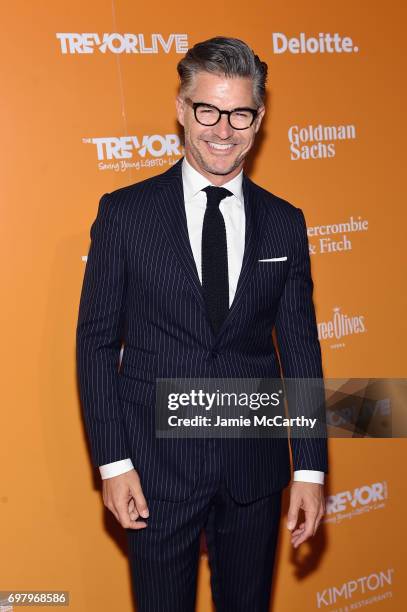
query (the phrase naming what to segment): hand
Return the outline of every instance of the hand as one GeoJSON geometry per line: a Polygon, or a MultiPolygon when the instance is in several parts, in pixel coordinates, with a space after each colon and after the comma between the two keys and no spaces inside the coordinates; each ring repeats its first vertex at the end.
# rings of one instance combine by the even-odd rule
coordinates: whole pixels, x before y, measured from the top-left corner
{"type": "Polygon", "coordinates": [[[325,509],[324,486],[320,484],[300,481],[294,481],[291,486],[290,495],[290,502],[287,521],[287,527],[291,532],[291,542],[294,548],[298,548],[302,543],[315,534],[322,518],[325,513],[325,509]],[[299,513],[299,509],[303,509],[305,516],[305,522],[303,522],[295,529],[298,521],[299,513]]]}
{"type": "Polygon", "coordinates": [[[140,483],[140,479],[137,470],[133,469],[120,475],[109,478],[103,480],[103,498],[104,504],[114,515],[123,528],[140,529],[148,526],[146,522],[135,520],[140,516],[146,519],[149,515],[147,504],[140,483]]]}

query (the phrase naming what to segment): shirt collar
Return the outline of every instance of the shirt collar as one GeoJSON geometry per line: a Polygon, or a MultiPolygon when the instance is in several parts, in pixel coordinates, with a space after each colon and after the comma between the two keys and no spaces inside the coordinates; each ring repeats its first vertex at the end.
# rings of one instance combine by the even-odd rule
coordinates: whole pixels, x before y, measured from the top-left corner
{"type": "MultiPolygon", "coordinates": [[[[192,198],[204,188],[212,184],[208,179],[199,172],[187,161],[186,157],[184,157],[182,163],[182,174],[185,200],[188,200],[192,198]]],[[[241,172],[234,178],[222,185],[222,187],[227,188],[237,199],[239,206],[244,204],[242,183],[243,179],[243,169],[241,172]]]]}

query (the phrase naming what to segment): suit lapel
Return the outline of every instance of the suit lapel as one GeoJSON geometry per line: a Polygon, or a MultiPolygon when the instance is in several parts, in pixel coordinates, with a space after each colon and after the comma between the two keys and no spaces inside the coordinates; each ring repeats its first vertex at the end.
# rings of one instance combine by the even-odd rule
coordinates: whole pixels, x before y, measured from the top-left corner
{"type": "Polygon", "coordinates": [[[243,189],[245,213],[246,224],[245,231],[245,247],[241,270],[235,294],[235,296],[227,315],[218,333],[218,339],[230,325],[238,311],[239,307],[253,277],[264,230],[266,223],[266,210],[263,204],[258,197],[257,191],[248,177],[244,173],[243,178],[243,189]]]}
{"type": "Polygon", "coordinates": [[[171,168],[166,172],[158,176],[158,186],[154,197],[154,201],[159,219],[162,225],[164,233],[167,237],[189,282],[194,293],[203,310],[206,315],[206,307],[203,297],[202,288],[196,267],[189,239],[183,191],[181,159],[171,168]]]}
{"type": "MultiPolygon", "coordinates": [[[[202,288],[196,267],[189,239],[183,191],[181,159],[166,172],[158,176],[158,183],[154,198],[154,203],[163,229],[184,272],[209,324],[202,288]]],[[[235,296],[227,315],[216,337],[216,341],[229,326],[236,314],[253,276],[266,220],[266,210],[258,196],[257,189],[244,173],[243,178],[243,189],[245,212],[245,247],[241,271],[236,290],[235,296]]]]}

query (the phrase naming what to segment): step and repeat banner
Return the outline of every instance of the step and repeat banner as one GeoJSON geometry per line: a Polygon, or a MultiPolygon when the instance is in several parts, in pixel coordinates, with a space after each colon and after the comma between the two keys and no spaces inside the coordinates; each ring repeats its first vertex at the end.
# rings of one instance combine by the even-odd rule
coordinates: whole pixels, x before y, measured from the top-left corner
{"type": "MultiPolygon", "coordinates": [[[[272,0],[189,3],[144,3],[127,0],[15,2],[3,5],[1,25],[2,109],[1,247],[3,264],[2,321],[2,405],[0,455],[0,590],[64,590],[70,592],[70,609],[80,612],[133,609],[124,532],[102,503],[100,474],[92,468],[78,397],[75,361],[75,333],[80,293],[90,239],[89,232],[102,194],[165,171],[183,155],[181,133],[175,117],[176,63],[193,43],[218,35],[243,38],[269,66],[267,113],[256,149],[246,169],[254,181],[303,209],[307,221],[318,326],[327,378],[402,378],[406,376],[405,201],[404,137],[404,2],[272,0]]],[[[405,440],[345,437],[330,440],[330,473],[326,484],[327,514],[315,538],[294,552],[283,519],[276,566],[272,609],[281,612],[325,610],[345,611],[368,607],[382,611],[406,609],[407,599],[403,513],[405,502],[405,440]]],[[[204,546],[200,560],[197,611],[211,610],[208,562],[204,546]]]]}

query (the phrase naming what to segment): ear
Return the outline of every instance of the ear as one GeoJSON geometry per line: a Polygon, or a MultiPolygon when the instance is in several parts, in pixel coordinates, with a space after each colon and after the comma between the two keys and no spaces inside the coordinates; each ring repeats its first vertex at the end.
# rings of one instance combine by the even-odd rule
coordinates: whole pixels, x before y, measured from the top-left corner
{"type": "Polygon", "coordinates": [[[183,99],[179,94],[176,99],[176,110],[178,122],[183,126],[184,126],[185,103],[183,99]]]}
{"type": "Polygon", "coordinates": [[[260,107],[259,107],[257,116],[256,117],[254,124],[255,128],[255,133],[257,133],[259,129],[265,113],[265,106],[263,105],[260,107]]]}

